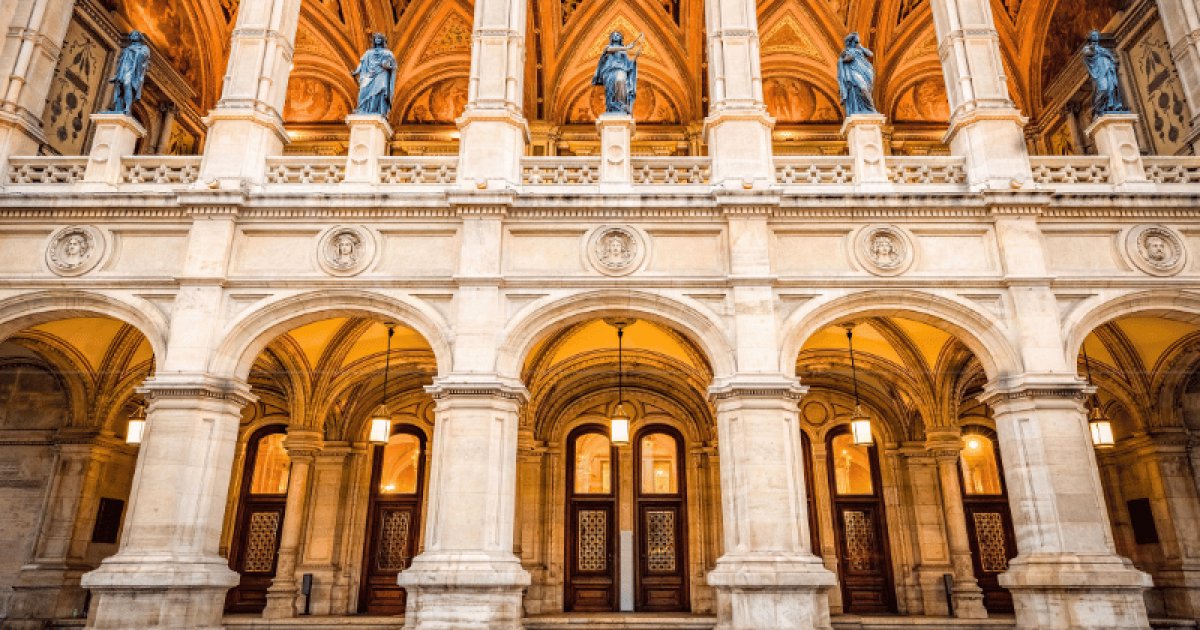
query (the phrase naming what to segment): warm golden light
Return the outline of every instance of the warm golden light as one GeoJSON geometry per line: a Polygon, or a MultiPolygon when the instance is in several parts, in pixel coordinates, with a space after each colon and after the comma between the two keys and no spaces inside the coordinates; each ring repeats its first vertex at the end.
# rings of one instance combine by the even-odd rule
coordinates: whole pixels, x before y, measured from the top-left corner
{"type": "Polygon", "coordinates": [[[630,427],[630,419],[624,410],[623,405],[619,404],[610,421],[610,439],[613,444],[623,445],[629,443],[630,439],[629,429],[630,427]]]}
{"type": "Polygon", "coordinates": [[[128,421],[126,432],[126,444],[137,445],[141,443],[143,439],[146,425],[146,415],[144,406],[138,406],[134,413],[128,421]]]}
{"type": "Polygon", "coordinates": [[[1111,421],[1104,415],[1102,410],[1098,406],[1093,406],[1089,414],[1089,424],[1093,445],[1099,448],[1112,448],[1115,444],[1115,438],[1111,421]]]}
{"type": "Polygon", "coordinates": [[[970,439],[967,443],[968,450],[974,451],[980,449],[980,443],[978,439],[970,439]]]}
{"type": "Polygon", "coordinates": [[[873,444],[872,428],[870,418],[858,407],[852,419],[850,425],[851,434],[855,445],[863,446],[873,444]]]}
{"type": "Polygon", "coordinates": [[[389,411],[385,405],[380,405],[375,411],[371,419],[369,438],[369,443],[382,445],[387,443],[391,435],[392,429],[392,423],[389,411]]]}

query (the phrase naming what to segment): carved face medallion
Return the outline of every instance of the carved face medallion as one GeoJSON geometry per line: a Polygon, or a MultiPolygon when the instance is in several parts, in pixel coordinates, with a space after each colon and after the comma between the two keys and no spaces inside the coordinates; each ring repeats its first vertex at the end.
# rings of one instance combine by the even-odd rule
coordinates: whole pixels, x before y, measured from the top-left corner
{"type": "Polygon", "coordinates": [[[640,265],[645,253],[645,244],[640,234],[629,228],[618,226],[606,226],[594,231],[588,242],[587,252],[589,260],[596,269],[607,275],[624,275],[632,272],[640,265]]]}
{"type": "Polygon", "coordinates": [[[71,226],[60,230],[51,237],[46,253],[46,262],[51,271],[59,275],[68,276],[80,275],[93,269],[100,260],[105,244],[102,233],[96,228],[89,226],[71,226]]]}
{"type": "Polygon", "coordinates": [[[1126,242],[1126,253],[1132,263],[1147,274],[1164,276],[1177,274],[1185,267],[1187,254],[1182,238],[1172,230],[1164,226],[1151,225],[1135,228],[1128,234],[1126,242]]]}
{"type": "Polygon", "coordinates": [[[855,240],[855,256],[866,270],[877,275],[897,275],[909,270],[914,259],[914,247],[911,239],[904,231],[894,226],[880,225],[864,228],[855,240]]]}
{"type": "Polygon", "coordinates": [[[318,262],[321,268],[332,275],[348,276],[360,273],[374,260],[375,242],[370,232],[358,226],[337,226],[325,232],[320,239],[317,252],[318,262]]]}

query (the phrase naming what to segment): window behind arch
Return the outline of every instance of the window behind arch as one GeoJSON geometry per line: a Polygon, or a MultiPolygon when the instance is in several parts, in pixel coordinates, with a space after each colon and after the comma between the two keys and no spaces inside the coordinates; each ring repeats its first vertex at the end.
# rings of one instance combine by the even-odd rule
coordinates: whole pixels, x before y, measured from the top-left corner
{"type": "Polygon", "coordinates": [[[977,434],[963,435],[960,462],[964,493],[968,495],[1003,495],[1000,472],[993,440],[986,436],[977,434]]]}
{"type": "Polygon", "coordinates": [[[253,475],[250,488],[250,494],[286,494],[289,480],[290,462],[284,444],[286,433],[272,433],[259,439],[253,464],[253,475]]]}
{"type": "Polygon", "coordinates": [[[869,446],[854,445],[851,434],[847,433],[832,437],[830,458],[835,477],[836,492],[840,495],[870,495],[874,493],[869,446]]]}
{"type": "Polygon", "coordinates": [[[384,447],[378,491],[380,495],[395,494],[415,494],[419,489],[422,450],[420,437],[410,433],[394,433],[384,447]]]}
{"type": "Polygon", "coordinates": [[[611,443],[608,437],[598,433],[585,433],[578,436],[575,441],[574,490],[575,494],[610,494],[612,486],[611,443]]]}
{"type": "Polygon", "coordinates": [[[675,438],[665,433],[652,433],[642,437],[640,447],[641,466],[640,475],[641,486],[640,490],[642,494],[678,494],[678,450],[675,438]]]}

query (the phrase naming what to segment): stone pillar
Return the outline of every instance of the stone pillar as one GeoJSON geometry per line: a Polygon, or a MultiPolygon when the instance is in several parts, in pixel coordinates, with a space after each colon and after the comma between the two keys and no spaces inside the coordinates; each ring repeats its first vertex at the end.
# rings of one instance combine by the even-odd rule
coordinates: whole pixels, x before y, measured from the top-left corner
{"type": "Polygon", "coordinates": [[[160,105],[159,110],[162,116],[161,123],[161,128],[154,148],[154,152],[159,155],[167,155],[170,150],[170,145],[174,130],[178,113],[178,108],[173,102],[167,102],[160,105]]]}
{"type": "MultiPolygon", "coordinates": [[[[829,481],[829,456],[825,442],[818,440],[812,441],[814,503],[817,508],[817,523],[820,548],[812,550],[822,561],[825,567],[836,575],[838,565],[837,538],[832,507],[833,503],[829,481]]],[[[829,590],[828,597],[831,614],[842,614],[843,606],[841,589],[836,587],[829,590]]]]}
{"type": "Polygon", "coordinates": [[[1080,108],[1078,104],[1074,103],[1067,103],[1064,109],[1064,115],[1075,147],[1079,154],[1086,154],[1088,146],[1088,139],[1082,128],[1079,118],[1080,108]]]}
{"type": "Polygon", "coordinates": [[[772,132],[775,121],[766,110],[763,97],[760,47],[757,19],[757,3],[753,0],[705,0],[705,9],[708,44],[708,75],[711,104],[705,127],[712,164],[712,184],[736,189],[762,187],[774,183],[772,132]]]}
{"type": "Polygon", "coordinates": [[[1191,127],[1188,141],[1195,152],[1200,153],[1197,144],[1200,139],[1200,0],[1157,0],[1160,17],[1167,36],[1174,61],[1189,108],[1191,127]]]}
{"type": "Polygon", "coordinates": [[[983,602],[983,593],[974,574],[974,566],[968,534],[959,473],[959,462],[961,443],[957,430],[939,435],[930,433],[926,446],[936,460],[948,543],[955,580],[952,594],[955,616],[961,618],[981,619],[988,617],[983,602]]]}
{"type": "Polygon", "coordinates": [[[861,114],[847,117],[841,131],[848,144],[849,154],[853,160],[856,185],[860,188],[874,192],[880,192],[892,189],[888,177],[882,129],[882,125],[886,122],[886,116],[877,114],[861,114]]]}
{"type": "Polygon", "coordinates": [[[304,540],[300,547],[300,561],[295,573],[299,575],[310,573],[314,575],[312,593],[310,598],[312,615],[344,614],[348,612],[347,603],[334,596],[339,567],[342,563],[338,553],[340,538],[339,525],[346,517],[344,513],[350,501],[345,483],[345,469],[352,449],[347,443],[326,443],[313,456],[310,497],[305,506],[307,526],[303,528],[304,540]]]}
{"type": "Polygon", "coordinates": [[[241,409],[250,399],[248,384],[198,376],[157,377],[147,381],[142,391],[149,401],[147,426],[137,465],[119,553],[103,561],[100,568],[83,576],[82,585],[92,590],[93,599],[88,628],[123,629],[195,628],[220,629],[226,591],[239,582],[239,576],[229,568],[227,560],[219,555],[219,543],[241,409]]]}
{"type": "Polygon", "coordinates": [[[145,128],[133,117],[115,113],[92,114],[91,119],[94,126],[94,135],[83,181],[90,183],[98,183],[114,186],[120,184],[122,175],[122,159],[135,154],[137,142],[147,134],[145,128]]]}
{"type": "Polygon", "coordinates": [[[306,508],[309,492],[309,472],[315,456],[322,447],[321,433],[315,431],[289,430],[284,443],[289,458],[290,466],[285,514],[281,529],[275,578],[266,595],[267,602],[263,614],[263,618],[293,618],[298,612],[299,583],[296,569],[302,530],[305,522],[306,508]]]}
{"type": "Polygon", "coordinates": [[[0,26],[4,27],[5,37],[0,53],[0,126],[0,176],[7,172],[8,158],[15,155],[36,155],[45,138],[42,127],[42,119],[56,67],[73,13],[74,0],[10,0],[0,11],[0,26]]]}
{"type": "Polygon", "coordinates": [[[456,121],[461,134],[459,178],[464,187],[477,188],[516,186],[521,183],[520,159],[524,156],[529,137],[528,126],[522,112],[525,46],[526,0],[476,0],[474,12],[473,39],[468,101],[462,116],[456,121]]]}
{"type": "Polygon", "coordinates": [[[425,549],[398,578],[397,583],[408,591],[405,628],[420,630],[520,629],[522,616],[521,594],[531,580],[513,552],[517,458],[518,409],[528,395],[521,386],[496,380],[437,380],[427,390],[436,400],[432,461],[425,533],[425,549]]]}
{"type": "Polygon", "coordinates": [[[85,610],[86,593],[79,585],[80,577],[93,567],[87,561],[94,515],[99,502],[99,482],[109,466],[133,449],[110,437],[60,432],[56,437],[57,460],[40,532],[31,561],[22,568],[13,587],[13,599],[5,628],[20,629],[41,629],[48,620],[77,617],[85,610]]]}
{"type": "Polygon", "coordinates": [[[1139,122],[1139,116],[1132,114],[1108,114],[1097,118],[1086,132],[1095,145],[1099,154],[1108,157],[1111,181],[1118,190],[1135,191],[1153,191],[1155,186],[1147,177],[1135,129],[1135,125],[1139,122]]]}
{"type": "Polygon", "coordinates": [[[746,378],[716,383],[709,392],[717,407],[723,514],[724,553],[708,576],[709,583],[717,590],[718,630],[790,630],[831,628],[827,593],[836,583],[836,578],[812,552],[808,518],[797,402],[804,391],[796,384],[783,379],[746,378]]]}
{"type": "Polygon", "coordinates": [[[1167,615],[1174,618],[1187,619],[1200,618],[1200,529],[1196,526],[1200,521],[1200,500],[1188,454],[1188,438],[1185,432],[1181,431],[1139,437],[1125,448],[1132,448],[1147,474],[1154,517],[1162,551],[1162,558],[1159,570],[1154,573],[1154,584],[1162,592],[1167,615]]]}
{"type": "Polygon", "coordinates": [[[981,398],[994,412],[1019,552],[999,581],[1013,594],[1018,628],[1036,629],[1142,629],[1150,626],[1142,592],[1151,585],[1150,578],[1116,553],[1084,407],[1087,387],[1070,375],[1055,381],[1048,378],[1013,379],[1002,384],[990,383],[981,398]]]}
{"type": "Polygon", "coordinates": [[[301,4],[301,0],[241,0],[233,33],[227,70],[223,85],[222,97],[204,121],[208,128],[200,178],[202,184],[216,182],[222,187],[237,188],[242,181],[261,183],[266,175],[266,157],[280,155],[288,140],[281,116],[285,101],[301,4]]]}
{"type": "Polygon", "coordinates": [[[1032,174],[1023,129],[1027,121],[1016,108],[1009,95],[1000,46],[990,0],[931,0],[933,14],[951,113],[950,126],[945,140],[954,155],[965,158],[969,183],[974,188],[1008,189],[1021,187],[1031,180],[1032,174]]]}
{"type": "Polygon", "coordinates": [[[630,115],[605,113],[598,117],[596,124],[600,134],[600,153],[601,161],[599,178],[602,188],[606,185],[615,185],[619,187],[629,186],[632,182],[631,142],[635,127],[634,118],[630,115]]]}
{"type": "Polygon", "coordinates": [[[379,184],[381,175],[379,158],[387,155],[389,142],[392,136],[392,128],[383,116],[363,114],[352,114],[345,119],[350,128],[348,157],[344,181],[350,183],[379,184]]]}

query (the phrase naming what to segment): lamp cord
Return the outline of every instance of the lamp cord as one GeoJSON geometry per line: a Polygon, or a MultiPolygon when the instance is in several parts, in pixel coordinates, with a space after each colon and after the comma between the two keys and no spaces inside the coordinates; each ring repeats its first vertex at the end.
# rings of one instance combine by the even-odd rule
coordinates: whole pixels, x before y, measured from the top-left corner
{"type": "MultiPolygon", "coordinates": [[[[1094,387],[1094,383],[1090,369],[1090,360],[1086,348],[1086,343],[1084,343],[1081,348],[1085,362],[1085,372],[1087,377],[1088,385],[1094,387]]],[[[1093,406],[1098,405],[1099,399],[1098,391],[1092,393],[1089,399],[1093,406]]]]}
{"type": "Polygon", "coordinates": [[[387,398],[388,398],[390,362],[390,352],[392,339],[394,332],[394,327],[388,327],[387,344],[387,351],[385,355],[385,373],[383,397],[382,404],[386,406],[387,398]]]}
{"type": "Polygon", "coordinates": [[[618,360],[619,364],[618,371],[618,408],[623,404],[623,328],[618,328],[618,360]]]}
{"type": "Polygon", "coordinates": [[[853,334],[851,328],[847,328],[846,334],[848,341],[852,371],[853,390],[856,410],[860,406],[855,357],[853,346],[853,334]]]}

